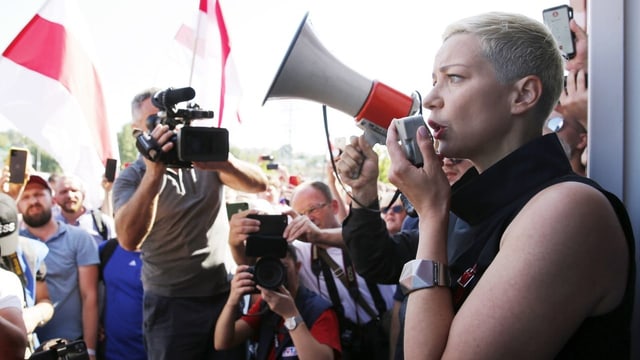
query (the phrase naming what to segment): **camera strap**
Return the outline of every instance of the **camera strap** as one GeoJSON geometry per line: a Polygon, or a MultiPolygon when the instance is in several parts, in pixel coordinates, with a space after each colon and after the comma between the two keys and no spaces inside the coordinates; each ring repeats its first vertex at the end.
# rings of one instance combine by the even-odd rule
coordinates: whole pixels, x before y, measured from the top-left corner
{"type": "Polygon", "coordinates": [[[332,273],[327,264],[319,258],[318,253],[318,247],[314,245],[311,246],[312,260],[312,269],[318,281],[318,289],[321,289],[319,282],[319,275],[321,270],[324,276],[327,289],[333,305],[335,307],[340,319],[344,318],[344,308],[340,299],[335,282],[334,281],[332,273]]]}
{"type": "MultiPolygon", "coordinates": [[[[312,245],[312,257],[314,260],[319,257],[323,263],[327,264],[331,268],[331,272],[339,279],[348,290],[351,296],[358,306],[362,307],[373,320],[379,317],[375,310],[374,310],[364,300],[360,295],[356,275],[355,269],[347,254],[343,250],[343,260],[345,263],[345,270],[342,269],[328,254],[325,249],[312,245]]],[[[333,282],[333,276],[327,276],[325,273],[325,280],[327,283],[327,287],[329,290],[329,284],[333,282]]],[[[332,302],[336,302],[332,298],[332,302]]],[[[335,289],[335,284],[332,285],[335,289]]]]}

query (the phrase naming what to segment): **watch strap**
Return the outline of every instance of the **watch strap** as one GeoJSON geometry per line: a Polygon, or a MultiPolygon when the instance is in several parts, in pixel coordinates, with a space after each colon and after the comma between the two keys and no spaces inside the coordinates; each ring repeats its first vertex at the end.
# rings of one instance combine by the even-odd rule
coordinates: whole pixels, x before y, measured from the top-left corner
{"type": "Polygon", "coordinates": [[[407,295],[412,292],[417,290],[439,286],[448,287],[451,285],[451,281],[449,271],[447,265],[436,261],[420,259],[416,259],[408,262],[404,265],[399,282],[403,294],[407,295]]]}

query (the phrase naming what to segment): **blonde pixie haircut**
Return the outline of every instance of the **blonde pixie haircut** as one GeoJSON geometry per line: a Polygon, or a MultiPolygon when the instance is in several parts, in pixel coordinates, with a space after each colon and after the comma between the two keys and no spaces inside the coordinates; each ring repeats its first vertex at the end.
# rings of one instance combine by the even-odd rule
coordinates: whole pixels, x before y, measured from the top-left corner
{"type": "Polygon", "coordinates": [[[534,114],[540,121],[544,121],[556,105],[563,88],[564,65],[562,56],[555,40],[544,24],[528,17],[518,14],[499,12],[490,12],[462,19],[449,25],[443,35],[443,41],[456,34],[472,34],[479,38],[483,54],[494,67],[498,81],[504,84],[511,83],[529,75],[536,75],[542,82],[542,93],[534,114]]]}

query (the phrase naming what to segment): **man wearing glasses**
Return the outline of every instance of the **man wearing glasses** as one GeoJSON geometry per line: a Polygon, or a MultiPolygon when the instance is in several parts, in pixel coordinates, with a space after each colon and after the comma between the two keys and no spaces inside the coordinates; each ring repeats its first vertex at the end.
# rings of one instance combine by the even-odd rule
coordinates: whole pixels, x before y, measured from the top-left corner
{"type": "MultiPolygon", "coordinates": [[[[296,187],[289,203],[293,210],[287,213],[292,217],[282,236],[296,247],[298,258],[302,265],[299,271],[300,283],[310,290],[319,294],[331,302],[337,311],[341,329],[342,359],[388,359],[388,336],[382,326],[381,317],[386,315],[391,307],[395,285],[380,285],[366,280],[356,274],[355,269],[347,252],[343,251],[342,228],[337,216],[339,209],[338,200],[334,198],[328,185],[320,181],[302,183],[296,187]],[[358,340],[361,346],[355,346],[358,340]]],[[[251,264],[251,260],[245,255],[245,240],[251,232],[257,231],[259,224],[258,220],[247,218],[248,214],[258,212],[254,210],[248,210],[233,215],[230,221],[229,245],[234,259],[238,264],[251,264]]]]}
{"type": "Polygon", "coordinates": [[[367,281],[357,274],[347,252],[343,251],[342,228],[337,216],[339,208],[338,200],[334,199],[328,185],[320,181],[302,183],[295,190],[291,199],[291,206],[300,216],[296,216],[290,223],[283,235],[289,239],[299,239],[293,243],[298,248],[298,255],[303,265],[300,270],[300,281],[307,287],[331,301],[338,312],[342,327],[343,357],[348,358],[387,359],[388,350],[388,339],[381,326],[380,318],[391,308],[395,285],[380,285],[367,281]],[[362,346],[354,346],[357,340],[362,342],[362,346]]]}

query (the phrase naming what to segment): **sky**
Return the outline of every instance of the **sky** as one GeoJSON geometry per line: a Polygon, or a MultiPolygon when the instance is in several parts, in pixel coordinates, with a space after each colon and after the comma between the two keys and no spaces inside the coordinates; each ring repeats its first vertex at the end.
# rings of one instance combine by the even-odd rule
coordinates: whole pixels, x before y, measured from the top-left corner
{"type": "MultiPolygon", "coordinates": [[[[397,0],[391,1],[367,0],[220,0],[230,38],[233,57],[242,89],[241,113],[242,123],[222,123],[229,130],[231,145],[240,147],[277,149],[288,143],[296,153],[322,154],[327,152],[321,104],[306,100],[269,100],[263,105],[264,98],[297,29],[306,13],[314,33],[325,48],[345,66],[371,80],[378,80],[407,95],[415,91],[426,94],[430,88],[433,59],[441,43],[441,35],[447,24],[463,17],[487,11],[508,11],[522,13],[542,22],[542,9],[568,3],[548,0],[531,1],[515,0],[458,0],[436,1],[397,0]]],[[[141,90],[154,85],[160,88],[188,86],[188,79],[176,80],[166,62],[173,45],[173,38],[179,26],[197,10],[198,0],[80,0],[79,4],[90,32],[96,67],[101,78],[111,130],[115,133],[130,120],[130,99],[141,90]]],[[[0,13],[0,47],[3,51],[42,5],[45,0],[1,0],[3,9],[0,13]]],[[[328,110],[329,136],[333,139],[362,134],[352,117],[333,109],[328,110]]],[[[0,118],[0,128],[11,126],[0,118]]]]}

